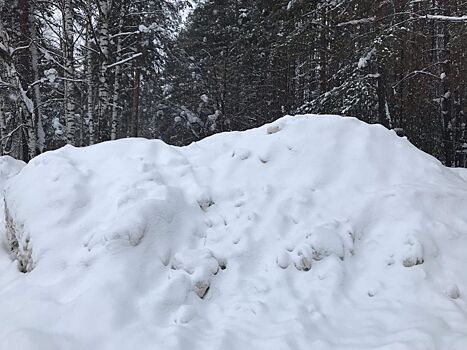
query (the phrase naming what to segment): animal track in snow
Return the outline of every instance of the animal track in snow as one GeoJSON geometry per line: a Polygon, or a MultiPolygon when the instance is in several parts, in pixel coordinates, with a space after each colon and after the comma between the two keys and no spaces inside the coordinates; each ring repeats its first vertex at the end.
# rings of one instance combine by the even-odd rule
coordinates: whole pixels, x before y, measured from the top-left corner
{"type": "Polygon", "coordinates": [[[192,287],[196,294],[202,299],[204,298],[209,290],[212,276],[216,275],[219,270],[224,270],[226,267],[226,262],[222,259],[217,259],[209,249],[194,249],[192,250],[186,250],[175,254],[172,263],[172,269],[178,270],[182,270],[189,274],[192,282],[192,287]]]}
{"type": "Polygon", "coordinates": [[[404,245],[404,251],[402,259],[402,263],[404,267],[412,267],[416,265],[424,264],[424,250],[423,246],[417,239],[413,237],[409,237],[406,241],[404,245]]]}

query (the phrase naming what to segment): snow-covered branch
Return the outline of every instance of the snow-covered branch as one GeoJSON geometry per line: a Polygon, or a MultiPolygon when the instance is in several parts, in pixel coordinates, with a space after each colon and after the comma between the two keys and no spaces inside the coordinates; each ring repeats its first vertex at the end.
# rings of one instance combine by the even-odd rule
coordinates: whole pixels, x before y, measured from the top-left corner
{"type": "Polygon", "coordinates": [[[32,41],[29,41],[31,42],[27,45],[14,48],[10,53],[10,57],[11,57],[17,52],[22,50],[29,49],[30,45],[31,47],[32,41]]]}
{"type": "Polygon", "coordinates": [[[10,138],[14,133],[24,127],[26,128],[30,127],[26,124],[20,124],[14,129],[6,135],[0,139],[0,142],[2,142],[6,139],[10,138]]]}
{"type": "Polygon", "coordinates": [[[374,16],[372,17],[364,18],[360,19],[352,20],[340,23],[337,24],[337,27],[340,27],[350,25],[357,25],[365,23],[370,23],[375,21],[375,17],[374,16]]]}
{"type": "Polygon", "coordinates": [[[121,32],[110,36],[111,39],[121,36],[126,36],[138,34],[141,32],[138,29],[137,31],[129,32],[121,32]]]}
{"type": "Polygon", "coordinates": [[[107,66],[107,69],[114,67],[118,65],[120,65],[132,60],[141,56],[142,56],[142,53],[137,53],[127,58],[114,63],[107,66]]]}
{"type": "Polygon", "coordinates": [[[422,17],[432,20],[448,21],[459,22],[467,22],[467,15],[461,16],[454,16],[436,15],[426,15],[422,17]]]}
{"type": "Polygon", "coordinates": [[[441,79],[440,77],[432,73],[428,72],[424,70],[415,70],[408,74],[403,78],[392,86],[393,90],[394,89],[403,82],[408,79],[419,74],[424,75],[430,76],[436,79],[441,79]]]}
{"type": "Polygon", "coordinates": [[[10,83],[0,80],[0,86],[4,86],[11,87],[15,88],[15,86],[10,83]]]}
{"type": "MultiPolygon", "coordinates": [[[[414,16],[398,24],[404,23],[405,21],[418,20],[423,20],[423,19],[444,21],[459,22],[467,22],[467,15],[457,16],[435,15],[420,15],[409,12],[398,12],[391,15],[392,16],[398,16],[405,15],[414,16]]],[[[366,23],[371,23],[379,20],[388,18],[389,16],[382,18],[377,19],[374,16],[372,17],[363,18],[359,19],[351,20],[337,24],[337,27],[342,27],[352,25],[358,25],[366,23]]]]}

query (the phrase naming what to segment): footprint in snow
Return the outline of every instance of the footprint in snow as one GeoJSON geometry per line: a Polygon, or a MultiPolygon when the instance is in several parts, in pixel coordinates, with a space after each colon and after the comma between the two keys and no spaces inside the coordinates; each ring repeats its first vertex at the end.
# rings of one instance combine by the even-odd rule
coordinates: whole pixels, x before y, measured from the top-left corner
{"type": "Polygon", "coordinates": [[[282,130],[283,128],[284,127],[280,124],[275,124],[277,125],[272,125],[267,128],[267,134],[269,135],[274,134],[282,130]]]}
{"type": "Polygon", "coordinates": [[[276,263],[280,268],[285,269],[292,263],[300,271],[308,271],[312,268],[313,261],[319,261],[331,255],[336,256],[341,260],[344,260],[344,242],[338,233],[331,229],[324,227],[317,227],[307,234],[303,242],[297,246],[296,246],[289,242],[286,246],[284,251],[279,254],[276,259],[276,263]]]}
{"type": "Polygon", "coordinates": [[[240,160],[244,160],[248,159],[251,155],[251,151],[247,149],[240,148],[240,149],[235,150],[232,154],[232,158],[239,158],[240,160]]]}
{"type": "Polygon", "coordinates": [[[447,296],[452,299],[458,299],[461,295],[460,291],[457,285],[455,284],[451,284],[446,287],[445,292],[446,296],[447,296]]]}
{"type": "Polygon", "coordinates": [[[173,258],[171,269],[185,271],[189,276],[192,282],[192,289],[202,300],[206,295],[210,288],[212,277],[217,274],[220,270],[224,270],[226,267],[226,263],[223,259],[215,257],[211,251],[207,249],[193,249],[176,253],[173,258]]]}
{"type": "Polygon", "coordinates": [[[404,251],[402,259],[402,265],[405,267],[411,267],[425,263],[424,262],[424,248],[422,244],[414,237],[409,237],[406,241],[404,245],[404,251]]]}

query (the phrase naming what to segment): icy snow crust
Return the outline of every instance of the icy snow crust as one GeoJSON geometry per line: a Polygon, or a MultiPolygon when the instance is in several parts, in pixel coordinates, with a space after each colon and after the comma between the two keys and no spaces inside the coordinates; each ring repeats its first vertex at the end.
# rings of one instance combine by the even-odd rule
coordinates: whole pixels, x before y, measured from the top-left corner
{"type": "Polygon", "coordinates": [[[183,148],[171,147],[159,141],[127,139],[84,148],[67,147],[35,157],[6,187],[6,203],[21,245],[29,244],[32,272],[22,273],[5,248],[0,253],[0,349],[104,349],[120,350],[147,349],[221,349],[232,350],[259,349],[287,350],[365,349],[394,350],[467,349],[467,181],[466,171],[448,169],[389,130],[349,118],[303,116],[286,117],[258,129],[217,135],[183,148]]]}

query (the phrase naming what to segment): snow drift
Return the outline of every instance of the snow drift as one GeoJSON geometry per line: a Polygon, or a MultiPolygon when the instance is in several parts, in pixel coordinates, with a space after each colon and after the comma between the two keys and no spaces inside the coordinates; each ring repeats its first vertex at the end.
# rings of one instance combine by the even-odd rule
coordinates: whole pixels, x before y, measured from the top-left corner
{"type": "Polygon", "coordinates": [[[467,273],[467,172],[443,167],[439,162],[379,125],[368,125],[353,118],[302,116],[286,117],[258,129],[217,135],[183,148],[172,147],[156,140],[128,139],[82,148],[66,147],[37,157],[9,181],[5,192],[6,213],[5,249],[0,254],[0,349],[277,349],[367,349],[392,350],[467,349],[467,273]]]}

